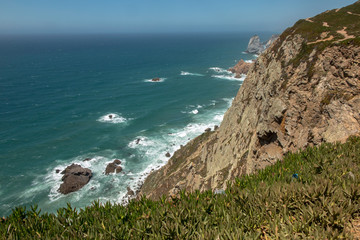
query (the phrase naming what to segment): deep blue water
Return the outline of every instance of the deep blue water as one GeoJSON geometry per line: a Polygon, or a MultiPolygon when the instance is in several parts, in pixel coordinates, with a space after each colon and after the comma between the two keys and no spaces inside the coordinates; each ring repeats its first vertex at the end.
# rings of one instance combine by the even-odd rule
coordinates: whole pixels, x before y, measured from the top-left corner
{"type": "Polygon", "coordinates": [[[164,155],[168,152],[172,153],[191,138],[197,136],[207,128],[220,123],[223,115],[231,103],[242,82],[233,78],[228,72],[224,71],[241,58],[248,60],[255,56],[243,53],[252,34],[207,34],[173,35],[50,36],[0,37],[0,216],[9,214],[12,208],[18,205],[31,205],[37,203],[45,211],[53,212],[70,202],[72,206],[83,207],[95,200],[121,202],[128,186],[135,190],[150,171],[163,165],[169,159],[164,155]],[[56,173],[56,168],[61,170],[72,163],[78,163],[93,170],[93,178],[84,188],[77,192],[65,196],[57,193],[62,175],[56,173]],[[117,158],[122,161],[123,172],[115,175],[104,175],[106,164],[117,158]],[[148,80],[157,77],[162,78],[161,82],[149,82],[148,80]],[[88,162],[82,162],[86,158],[93,158],[88,162]],[[113,115],[113,119],[108,118],[109,113],[113,115]],[[142,140],[136,144],[137,138],[142,140]]]}

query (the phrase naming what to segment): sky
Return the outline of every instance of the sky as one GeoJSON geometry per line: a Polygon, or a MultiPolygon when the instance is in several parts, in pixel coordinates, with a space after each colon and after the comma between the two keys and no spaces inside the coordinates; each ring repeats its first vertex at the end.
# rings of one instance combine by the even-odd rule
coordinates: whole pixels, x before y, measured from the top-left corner
{"type": "Polygon", "coordinates": [[[240,32],[249,31],[256,32],[260,31],[281,32],[295,23],[298,19],[310,17],[327,10],[342,7],[354,3],[355,0],[245,0],[101,0],[0,0],[0,34],[37,34],[86,33],[149,33],[156,32],[160,33],[173,32],[240,32]]]}

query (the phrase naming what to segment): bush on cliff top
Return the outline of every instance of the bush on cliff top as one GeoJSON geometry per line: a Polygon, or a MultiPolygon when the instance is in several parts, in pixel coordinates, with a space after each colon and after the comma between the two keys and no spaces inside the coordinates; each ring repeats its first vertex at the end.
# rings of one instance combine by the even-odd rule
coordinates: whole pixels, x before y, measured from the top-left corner
{"type": "Polygon", "coordinates": [[[95,201],[92,206],[77,210],[69,206],[58,210],[56,214],[40,213],[36,206],[28,210],[23,207],[15,208],[10,216],[0,219],[0,239],[33,239],[40,238],[63,239],[94,239],[244,239],[298,239],[309,238],[320,239],[351,238],[350,224],[353,219],[358,219],[360,212],[360,138],[352,137],[344,144],[324,144],[318,147],[308,148],[301,152],[287,155],[283,160],[252,175],[241,177],[228,186],[225,194],[216,195],[209,191],[189,193],[182,192],[180,197],[168,200],[164,197],[158,201],[153,201],[143,198],[138,201],[131,201],[128,206],[113,205],[109,203],[103,204],[95,201]]]}

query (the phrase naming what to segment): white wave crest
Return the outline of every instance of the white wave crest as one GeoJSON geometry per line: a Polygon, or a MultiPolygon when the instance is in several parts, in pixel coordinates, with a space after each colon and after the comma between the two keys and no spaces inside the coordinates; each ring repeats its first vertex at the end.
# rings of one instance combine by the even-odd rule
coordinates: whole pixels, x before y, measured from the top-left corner
{"type": "Polygon", "coordinates": [[[243,82],[245,78],[246,77],[236,78],[234,74],[230,75],[227,75],[223,74],[224,75],[212,75],[211,77],[215,78],[228,80],[235,81],[239,81],[243,82]]]}
{"type": "Polygon", "coordinates": [[[185,76],[205,76],[202,74],[197,73],[193,73],[182,71],[181,71],[180,75],[185,76]]]}
{"type": "Polygon", "coordinates": [[[216,72],[217,73],[224,73],[233,74],[231,72],[225,69],[218,67],[210,67],[209,69],[216,72]]]}
{"type": "Polygon", "coordinates": [[[192,110],[191,113],[196,114],[200,113],[199,112],[196,108],[195,110],[192,110]]]}

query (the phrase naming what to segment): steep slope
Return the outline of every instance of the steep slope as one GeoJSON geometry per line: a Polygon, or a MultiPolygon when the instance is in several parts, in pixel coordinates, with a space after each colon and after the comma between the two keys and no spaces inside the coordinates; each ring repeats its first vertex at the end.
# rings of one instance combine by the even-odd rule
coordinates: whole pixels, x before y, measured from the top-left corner
{"type": "Polygon", "coordinates": [[[207,132],[191,141],[184,147],[176,152],[166,165],[159,170],[150,174],[143,185],[140,193],[156,199],[163,194],[177,194],[182,188],[191,191],[198,189],[203,190],[226,187],[226,182],[242,174],[248,174],[274,163],[288,152],[293,152],[311,145],[317,145],[323,142],[345,141],[350,135],[360,134],[360,2],[358,1],[347,7],[326,12],[309,19],[298,21],[293,27],[286,30],[257,60],[250,70],[247,77],[226,114],[220,127],[214,131],[207,132]]]}

